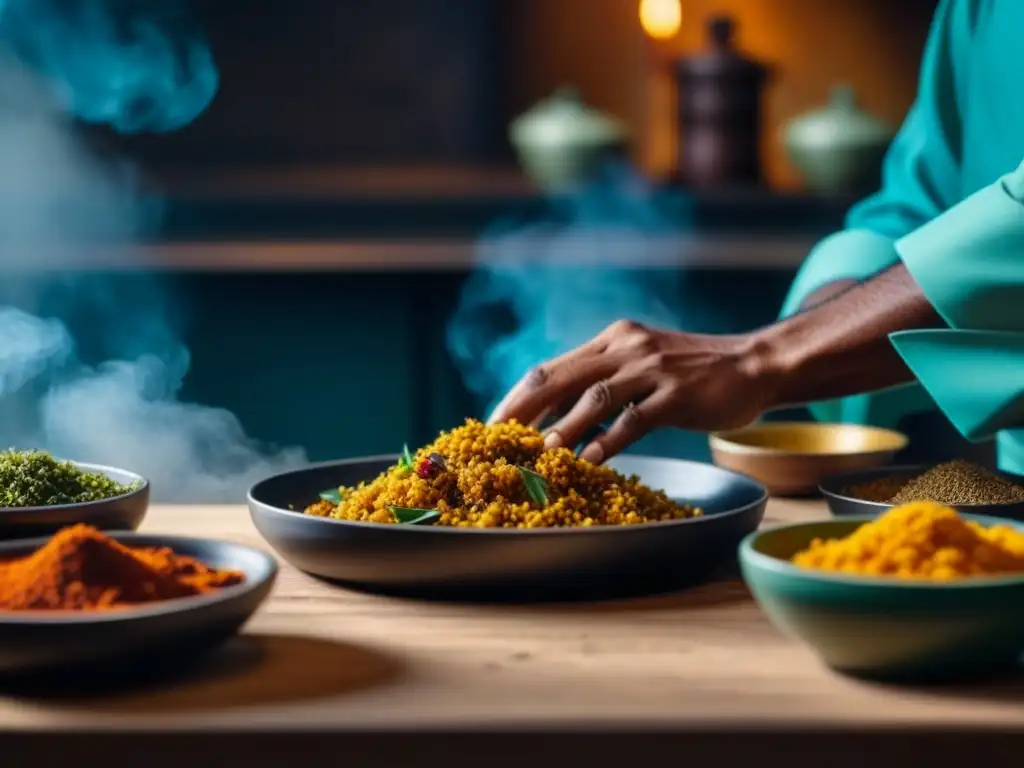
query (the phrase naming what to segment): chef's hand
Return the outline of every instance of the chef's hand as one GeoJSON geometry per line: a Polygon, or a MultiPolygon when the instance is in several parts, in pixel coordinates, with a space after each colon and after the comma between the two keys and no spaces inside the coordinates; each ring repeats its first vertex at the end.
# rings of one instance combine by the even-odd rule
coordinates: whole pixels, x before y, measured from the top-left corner
{"type": "Polygon", "coordinates": [[[770,406],[771,400],[756,337],[743,335],[713,336],[660,330],[629,321],[619,321],[583,345],[528,372],[503,399],[490,418],[491,423],[514,418],[522,423],[537,423],[551,413],[565,414],[547,430],[547,447],[574,447],[601,425],[614,417],[611,427],[583,449],[580,457],[599,464],[658,427],[671,426],[706,431],[743,427],[756,419],[770,406]]]}

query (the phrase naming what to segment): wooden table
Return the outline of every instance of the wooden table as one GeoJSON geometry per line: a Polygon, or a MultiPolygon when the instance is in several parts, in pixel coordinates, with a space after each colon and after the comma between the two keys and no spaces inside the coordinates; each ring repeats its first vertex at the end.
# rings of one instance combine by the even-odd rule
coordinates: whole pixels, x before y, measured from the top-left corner
{"type": "MultiPolygon", "coordinates": [[[[43,752],[70,748],[75,731],[89,731],[94,739],[118,734],[117,748],[145,750],[149,766],[180,763],[187,749],[219,750],[219,765],[281,760],[293,760],[304,750],[339,750],[330,740],[347,731],[345,750],[372,749],[382,765],[404,764],[389,749],[431,749],[438,760],[445,748],[461,750],[442,759],[451,764],[471,755],[470,742],[397,734],[419,731],[517,730],[518,766],[530,744],[549,751],[587,745],[599,763],[626,746],[629,733],[659,731],[665,739],[686,739],[687,754],[742,757],[737,750],[809,750],[831,745],[806,735],[818,731],[856,737],[858,764],[868,760],[873,747],[891,756],[891,739],[909,738],[920,729],[943,732],[920,741],[946,758],[955,753],[956,728],[970,732],[972,759],[981,760],[982,749],[1000,747],[996,736],[1024,725],[1024,677],[979,687],[930,690],[882,687],[845,679],[825,670],[807,649],[777,633],[754,605],[741,582],[726,579],[678,595],[596,606],[486,607],[428,604],[375,597],[332,588],[283,565],[273,597],[238,639],[211,656],[201,669],[168,687],[76,699],[0,698],[0,733],[34,732],[33,741],[0,741],[0,753],[9,756],[31,744],[36,766],[43,752]],[[579,729],[597,729],[604,738],[573,735],[579,729]]],[[[243,507],[154,507],[143,530],[222,538],[264,547],[243,507]]],[[[772,501],[765,525],[819,518],[826,514],[821,503],[772,501]]],[[[486,751],[488,766],[505,765],[489,744],[473,741],[486,751]]],[[[668,744],[644,735],[645,754],[668,744]]],[[[828,766],[846,765],[843,751],[830,753],[828,766]]]]}

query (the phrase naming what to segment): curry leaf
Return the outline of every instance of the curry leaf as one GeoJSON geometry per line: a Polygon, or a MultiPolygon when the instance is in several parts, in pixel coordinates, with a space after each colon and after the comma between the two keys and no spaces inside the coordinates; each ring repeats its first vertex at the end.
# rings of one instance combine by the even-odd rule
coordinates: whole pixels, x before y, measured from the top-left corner
{"type": "Polygon", "coordinates": [[[394,516],[399,524],[412,525],[421,525],[432,521],[440,517],[440,513],[436,510],[432,510],[389,506],[388,508],[394,516]]]}
{"type": "Polygon", "coordinates": [[[403,451],[399,461],[399,466],[411,471],[414,467],[414,460],[407,444],[403,445],[403,451]]]}
{"type": "Polygon", "coordinates": [[[320,493],[319,495],[320,499],[336,504],[340,504],[343,499],[339,489],[335,488],[320,493]]]}
{"type": "Polygon", "coordinates": [[[523,467],[517,467],[528,495],[532,502],[539,506],[546,506],[548,503],[548,488],[546,480],[540,475],[530,470],[523,467]]]}

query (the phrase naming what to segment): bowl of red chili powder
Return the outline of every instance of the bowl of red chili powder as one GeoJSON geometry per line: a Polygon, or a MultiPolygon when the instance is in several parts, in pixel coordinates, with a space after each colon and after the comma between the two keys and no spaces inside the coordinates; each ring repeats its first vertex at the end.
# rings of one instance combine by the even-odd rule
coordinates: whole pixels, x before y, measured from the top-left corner
{"type": "Polygon", "coordinates": [[[0,543],[0,677],[61,670],[70,672],[113,664],[123,666],[138,662],[152,665],[157,658],[191,656],[214,647],[235,634],[268,596],[278,571],[274,559],[261,551],[229,542],[131,533],[104,533],[91,526],[77,525],[63,529],[50,538],[0,543]]]}

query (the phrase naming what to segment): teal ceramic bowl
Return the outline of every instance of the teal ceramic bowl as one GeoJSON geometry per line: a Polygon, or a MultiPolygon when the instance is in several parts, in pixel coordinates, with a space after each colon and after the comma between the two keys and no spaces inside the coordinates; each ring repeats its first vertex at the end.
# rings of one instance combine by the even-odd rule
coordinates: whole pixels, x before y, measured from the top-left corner
{"type": "MultiPolygon", "coordinates": [[[[740,544],[740,562],[743,576],[756,601],[778,629],[812,647],[826,665],[847,675],[892,682],[931,682],[968,678],[994,673],[1017,664],[1024,649],[1024,576],[976,578],[955,582],[915,582],[817,572],[793,566],[788,560],[816,538],[840,538],[875,518],[866,516],[781,527],[751,534],[740,544]]],[[[1022,529],[1020,524],[989,517],[963,515],[986,525],[1009,524],[1022,529]]]]}

